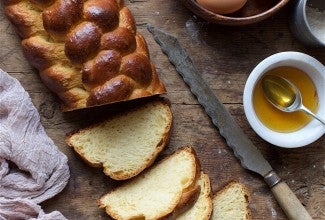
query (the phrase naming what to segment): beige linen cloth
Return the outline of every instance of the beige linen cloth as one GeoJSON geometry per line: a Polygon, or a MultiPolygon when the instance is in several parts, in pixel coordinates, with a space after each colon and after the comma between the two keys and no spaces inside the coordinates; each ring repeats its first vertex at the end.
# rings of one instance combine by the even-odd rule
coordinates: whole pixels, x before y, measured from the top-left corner
{"type": "Polygon", "coordinates": [[[23,219],[66,219],[58,210],[46,215],[38,204],[60,193],[66,185],[70,176],[67,161],[67,157],[62,153],[48,136],[40,122],[40,117],[28,94],[17,80],[0,69],[0,220],[23,219]]]}

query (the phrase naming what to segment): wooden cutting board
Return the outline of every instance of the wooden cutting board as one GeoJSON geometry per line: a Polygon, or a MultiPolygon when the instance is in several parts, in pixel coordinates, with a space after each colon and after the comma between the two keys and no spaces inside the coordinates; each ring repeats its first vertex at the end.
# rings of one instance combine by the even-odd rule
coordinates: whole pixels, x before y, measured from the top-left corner
{"type": "MultiPolygon", "coordinates": [[[[259,148],[273,167],[286,182],[305,206],[314,219],[325,219],[324,163],[325,155],[325,137],[306,147],[295,149],[284,149],[273,146],[261,139],[250,127],[245,117],[242,102],[242,96],[245,82],[250,72],[258,62],[270,55],[279,52],[291,50],[303,52],[315,57],[325,65],[325,49],[306,48],[292,37],[288,25],[288,15],[291,10],[290,5],[276,15],[258,24],[240,27],[227,27],[208,23],[198,18],[182,6],[178,1],[168,0],[131,0],[125,2],[134,14],[139,32],[143,34],[147,40],[151,55],[151,59],[155,62],[161,79],[165,82],[168,92],[165,96],[171,101],[174,120],[172,135],[170,143],[163,153],[159,156],[158,160],[184,145],[191,145],[195,148],[202,165],[203,170],[210,176],[212,188],[214,193],[230,181],[235,179],[245,184],[251,195],[251,207],[253,219],[286,219],[281,209],[277,204],[270,191],[262,179],[257,175],[242,168],[237,160],[192,94],[167,59],[146,29],[148,22],[177,36],[206,80],[245,132],[259,148]]],[[[48,134],[62,151],[68,156],[71,175],[70,181],[64,191],[55,197],[41,204],[47,212],[59,210],[69,219],[110,219],[96,204],[97,198],[122,183],[106,177],[100,169],[91,168],[80,159],[64,142],[65,134],[75,129],[80,128],[96,120],[101,116],[112,115],[115,111],[129,107],[125,104],[108,106],[89,110],[84,110],[67,113],[61,113],[59,109],[59,101],[41,82],[36,71],[29,66],[22,54],[20,46],[20,41],[13,27],[5,17],[1,5],[0,16],[0,41],[2,45],[0,52],[0,67],[18,79],[29,93],[35,106],[39,111],[42,122],[48,134]]]]}

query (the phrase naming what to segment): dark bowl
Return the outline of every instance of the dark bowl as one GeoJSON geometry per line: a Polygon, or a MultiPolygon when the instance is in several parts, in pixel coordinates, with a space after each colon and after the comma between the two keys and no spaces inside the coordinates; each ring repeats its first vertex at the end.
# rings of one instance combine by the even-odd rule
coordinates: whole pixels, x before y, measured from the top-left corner
{"type": "Polygon", "coordinates": [[[244,7],[234,13],[223,15],[214,13],[204,8],[197,3],[196,0],[181,0],[184,5],[195,14],[200,17],[208,21],[215,23],[226,25],[244,25],[256,23],[261,21],[269,17],[274,14],[286,5],[290,0],[248,0],[244,7]]]}

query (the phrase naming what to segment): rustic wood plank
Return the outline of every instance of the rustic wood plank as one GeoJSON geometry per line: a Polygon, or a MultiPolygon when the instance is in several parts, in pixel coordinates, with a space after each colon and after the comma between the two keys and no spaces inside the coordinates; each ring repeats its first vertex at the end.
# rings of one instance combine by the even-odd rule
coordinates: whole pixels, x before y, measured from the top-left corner
{"type": "MultiPolygon", "coordinates": [[[[150,23],[169,32],[177,37],[188,52],[199,70],[212,88],[215,93],[226,106],[244,131],[258,147],[278,173],[287,183],[306,207],[314,219],[324,219],[324,183],[324,153],[325,141],[324,137],[307,147],[296,149],[284,149],[273,146],[258,137],[248,124],[243,111],[242,96],[245,82],[250,72],[258,62],[270,55],[282,51],[292,50],[304,52],[313,56],[325,64],[325,49],[307,48],[293,38],[288,27],[288,15],[291,10],[290,6],[274,16],[258,24],[241,27],[228,27],[208,23],[198,18],[182,6],[180,2],[171,0],[131,0],[125,2],[134,14],[138,29],[146,37],[152,59],[156,65],[160,76],[166,85],[168,92],[165,96],[171,101],[174,118],[172,137],[168,146],[158,159],[162,158],[181,146],[188,145],[194,146],[201,161],[203,170],[210,175],[213,192],[217,191],[229,181],[236,179],[246,184],[251,194],[251,206],[253,219],[286,219],[281,209],[277,204],[270,191],[261,178],[257,175],[242,168],[240,164],[210,121],[187,87],[146,29],[146,24],[150,23]]],[[[58,99],[41,82],[35,70],[29,66],[20,49],[20,41],[13,27],[6,19],[1,8],[0,13],[0,42],[4,42],[0,51],[0,67],[18,79],[31,96],[33,102],[40,113],[42,122],[48,134],[62,151],[68,156],[71,175],[71,179],[63,192],[54,198],[42,203],[46,211],[59,210],[69,219],[110,219],[105,212],[97,207],[96,200],[109,190],[120,184],[120,182],[111,180],[102,173],[101,169],[92,168],[85,164],[64,142],[65,134],[95,121],[100,117],[111,115],[119,109],[127,108],[127,105],[112,105],[89,110],[84,110],[67,113],[60,113],[58,99]]]]}

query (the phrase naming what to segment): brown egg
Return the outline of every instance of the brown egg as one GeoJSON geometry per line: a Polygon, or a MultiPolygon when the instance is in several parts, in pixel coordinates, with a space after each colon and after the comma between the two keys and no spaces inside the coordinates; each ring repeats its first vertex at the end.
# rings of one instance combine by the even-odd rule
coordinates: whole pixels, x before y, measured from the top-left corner
{"type": "Polygon", "coordinates": [[[198,5],[199,4],[206,9],[215,13],[220,14],[227,14],[232,13],[238,10],[244,6],[247,1],[248,0],[197,0],[198,5]]]}

